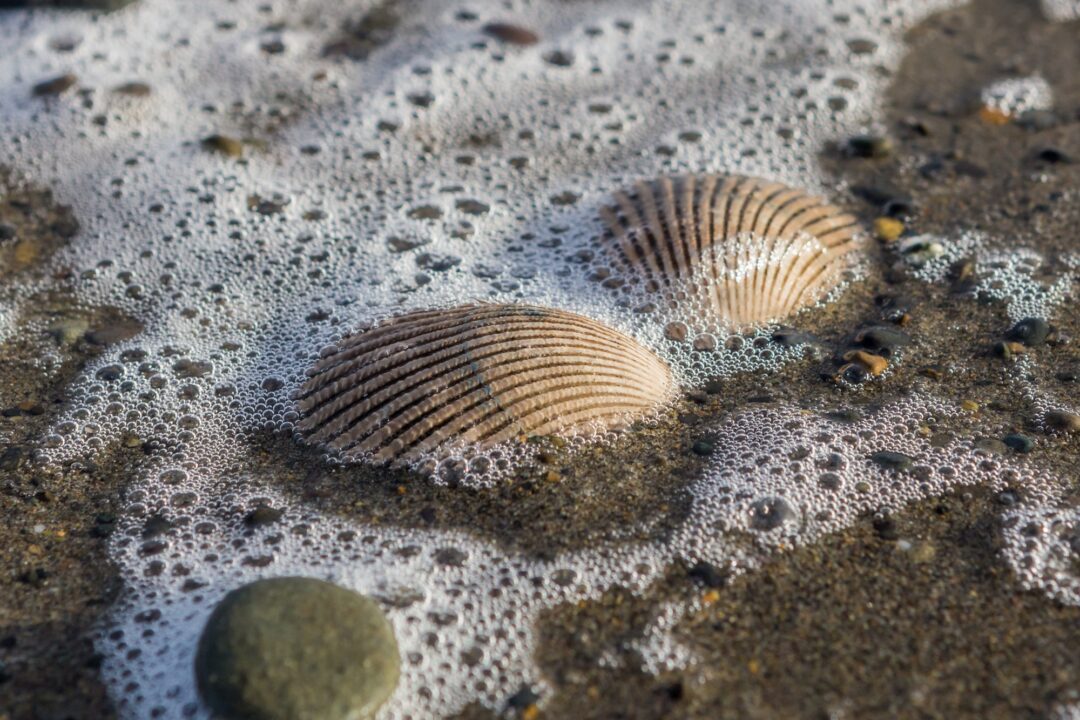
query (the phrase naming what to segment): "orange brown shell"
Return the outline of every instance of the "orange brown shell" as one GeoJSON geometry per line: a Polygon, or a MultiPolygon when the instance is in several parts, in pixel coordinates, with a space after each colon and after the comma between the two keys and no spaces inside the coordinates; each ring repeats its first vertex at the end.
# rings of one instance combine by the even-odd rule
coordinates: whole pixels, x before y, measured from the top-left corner
{"type": "Polygon", "coordinates": [[[483,449],[524,435],[575,435],[592,428],[610,428],[644,416],[667,400],[674,386],[670,371],[658,357],[629,337],[589,318],[564,311],[524,305],[479,304],[440,310],[414,312],[387,320],[370,330],[351,335],[323,353],[298,394],[299,429],[309,441],[332,448],[353,459],[368,458],[376,461],[413,460],[452,446],[472,445],[483,449]]]}
{"type": "Polygon", "coordinates": [[[851,253],[863,246],[858,219],[821,199],[782,184],[745,176],[690,175],[637,183],[631,191],[615,193],[615,204],[600,211],[608,231],[602,240],[604,255],[612,266],[604,271],[650,292],[660,292],[669,307],[689,307],[717,324],[736,328],[778,320],[817,302],[843,281],[844,271],[851,267],[851,253]]]}

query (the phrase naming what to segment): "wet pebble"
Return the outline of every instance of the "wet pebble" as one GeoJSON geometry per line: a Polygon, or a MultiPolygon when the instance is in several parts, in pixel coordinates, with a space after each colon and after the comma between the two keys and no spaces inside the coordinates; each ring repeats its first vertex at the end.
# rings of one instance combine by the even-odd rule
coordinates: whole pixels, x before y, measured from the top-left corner
{"type": "Polygon", "coordinates": [[[219,153],[228,157],[237,158],[243,156],[243,145],[242,141],[226,135],[214,134],[203,139],[201,142],[202,147],[206,150],[219,153]]]}
{"type": "Polygon", "coordinates": [[[892,242],[898,239],[904,231],[904,224],[899,220],[893,217],[883,216],[874,220],[873,228],[875,236],[880,240],[884,242],[892,242]]]}
{"type": "Polygon", "coordinates": [[[77,77],[72,74],[64,74],[39,83],[34,86],[32,91],[34,96],[39,97],[57,96],[71,88],[77,83],[77,77]]]}
{"type": "Polygon", "coordinates": [[[699,456],[706,457],[712,454],[714,450],[714,442],[707,439],[699,439],[694,442],[691,449],[694,454],[699,456]]]}
{"type": "Polygon", "coordinates": [[[515,45],[527,46],[536,44],[539,40],[537,34],[523,27],[507,23],[488,23],[482,29],[483,33],[502,42],[515,45]]]}
{"type": "Polygon", "coordinates": [[[1050,332],[1050,326],[1046,321],[1040,318],[1029,317],[1021,320],[1006,332],[1006,339],[1022,343],[1027,346],[1038,346],[1044,344],[1050,332]]]}
{"type": "Polygon", "coordinates": [[[213,611],[200,637],[195,662],[198,687],[211,709],[225,718],[256,718],[264,720],[303,718],[341,720],[372,717],[393,691],[399,675],[399,655],[393,631],[375,600],[324,581],[308,578],[291,577],[260,580],[230,592],[213,611]]]}
{"type": "Polygon", "coordinates": [[[893,142],[888,138],[883,136],[869,135],[858,135],[849,139],[846,148],[848,153],[854,157],[865,158],[881,158],[889,156],[893,149],[893,142]]]}
{"type": "Polygon", "coordinates": [[[890,451],[879,451],[872,454],[870,459],[885,469],[900,472],[904,472],[910,470],[914,464],[914,458],[902,453],[890,451]]]}
{"type": "Polygon", "coordinates": [[[1034,447],[1034,440],[1026,435],[1017,433],[1013,433],[1006,436],[1003,441],[1006,446],[1021,454],[1029,453],[1034,447]]]}
{"type": "Polygon", "coordinates": [[[1066,411],[1060,410],[1054,410],[1046,413],[1044,420],[1047,428],[1053,431],[1071,434],[1080,432],[1080,415],[1066,411]]]}

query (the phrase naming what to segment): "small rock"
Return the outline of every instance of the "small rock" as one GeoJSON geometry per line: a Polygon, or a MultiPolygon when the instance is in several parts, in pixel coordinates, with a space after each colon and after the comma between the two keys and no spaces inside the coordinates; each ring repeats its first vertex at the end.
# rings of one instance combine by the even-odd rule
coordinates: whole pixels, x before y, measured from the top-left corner
{"type": "Polygon", "coordinates": [[[904,231],[904,225],[901,221],[891,217],[880,217],[874,220],[873,227],[874,232],[877,238],[884,242],[892,242],[898,239],[904,231]]]}
{"type": "Polygon", "coordinates": [[[1012,360],[1015,355],[1025,352],[1025,346],[1020,343],[1012,341],[999,341],[993,345],[992,351],[993,355],[1002,359],[1008,360],[1012,360]]]}
{"type": "Polygon", "coordinates": [[[1044,419],[1047,427],[1055,432],[1072,433],[1080,432],[1080,415],[1065,411],[1059,410],[1055,410],[1046,413],[1044,419]]]}
{"type": "Polygon", "coordinates": [[[483,202],[472,199],[463,199],[455,202],[455,207],[462,212],[471,215],[482,215],[489,212],[490,206],[483,202]]]}
{"type": "Polygon", "coordinates": [[[727,585],[728,575],[711,563],[704,561],[698,561],[688,572],[688,576],[710,588],[720,588],[727,585]]]}
{"type": "Polygon", "coordinates": [[[1035,444],[1033,439],[1025,435],[1017,433],[1013,433],[1006,436],[1003,441],[1006,446],[1021,454],[1027,454],[1033,449],[1035,444]]]}
{"type": "Polygon", "coordinates": [[[16,230],[14,226],[6,223],[0,223],[0,242],[10,241],[16,237],[16,230]]]}
{"type": "Polygon", "coordinates": [[[694,442],[691,449],[694,454],[699,456],[706,457],[712,454],[714,450],[714,442],[706,439],[699,439],[694,442]]]}
{"type": "Polygon", "coordinates": [[[245,525],[252,527],[262,527],[277,522],[284,515],[282,510],[263,505],[260,505],[248,513],[244,518],[245,525]]]}
{"type": "Polygon", "coordinates": [[[66,74],[38,83],[33,88],[33,95],[37,97],[57,96],[71,88],[77,83],[77,77],[72,74],[66,74]]]}
{"type": "Polygon", "coordinates": [[[237,158],[242,157],[243,153],[243,143],[238,139],[223,135],[215,134],[202,139],[201,144],[204,149],[222,154],[228,157],[237,158]]]}
{"type": "Polygon", "coordinates": [[[409,218],[423,220],[433,220],[441,218],[442,212],[440,208],[430,205],[423,205],[412,208],[408,213],[409,218]]]}
{"type": "Polygon", "coordinates": [[[911,338],[908,334],[896,329],[884,326],[873,326],[856,331],[852,341],[858,346],[873,351],[887,359],[892,358],[898,348],[911,344],[911,338]]]}
{"type": "Polygon", "coordinates": [[[888,360],[884,357],[861,350],[851,351],[844,354],[843,359],[850,362],[854,362],[863,366],[871,376],[878,377],[884,373],[888,367],[888,360]]]}
{"type": "Polygon", "coordinates": [[[506,43],[515,45],[528,46],[536,44],[540,39],[537,34],[523,27],[507,23],[490,23],[483,26],[482,32],[489,36],[506,43]]]}
{"type": "Polygon", "coordinates": [[[571,53],[559,50],[548,52],[543,56],[545,61],[550,64],[557,67],[568,67],[572,65],[574,61],[574,57],[571,53]]]}
{"type": "Polygon", "coordinates": [[[132,81],[120,85],[114,88],[112,92],[133,97],[145,97],[150,95],[152,91],[151,86],[144,82],[132,81]]]}
{"type": "Polygon", "coordinates": [[[1006,339],[1020,342],[1029,347],[1042,345],[1046,340],[1050,331],[1050,326],[1046,321],[1040,318],[1033,318],[1029,317],[1017,322],[1006,334],[1006,339]]]}
{"type": "Polygon", "coordinates": [[[1036,156],[1038,160],[1050,164],[1067,164],[1072,162],[1072,158],[1061,150],[1051,147],[1047,147],[1039,151],[1036,156]]]}
{"type": "Polygon", "coordinates": [[[847,152],[854,157],[865,158],[882,158],[890,155],[893,149],[892,141],[888,138],[883,136],[859,135],[849,139],[847,143],[847,152]]]}
{"type": "Polygon", "coordinates": [[[227,594],[212,613],[200,637],[195,660],[195,673],[199,689],[212,711],[228,718],[250,717],[262,720],[283,720],[307,717],[334,720],[372,717],[393,691],[399,676],[399,656],[393,630],[375,601],[334,584],[308,578],[290,577],[255,581],[227,594]]]}
{"type": "Polygon", "coordinates": [[[872,454],[870,459],[874,462],[886,469],[901,472],[910,470],[914,464],[914,458],[902,453],[890,451],[879,451],[872,454]]]}

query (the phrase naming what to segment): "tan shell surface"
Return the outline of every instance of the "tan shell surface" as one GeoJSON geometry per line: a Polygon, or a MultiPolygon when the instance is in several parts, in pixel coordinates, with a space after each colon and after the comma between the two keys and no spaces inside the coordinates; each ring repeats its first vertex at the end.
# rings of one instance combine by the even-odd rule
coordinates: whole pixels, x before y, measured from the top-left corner
{"type": "Polygon", "coordinates": [[[735,175],[687,175],[637,183],[631,191],[615,193],[615,204],[600,211],[609,233],[602,240],[604,254],[611,264],[609,286],[625,282],[649,292],[660,292],[669,307],[688,307],[723,326],[740,327],[778,320],[818,301],[843,281],[843,272],[851,266],[851,253],[863,247],[861,229],[856,218],[819,198],[777,182],[735,175]]]}
{"type": "Polygon", "coordinates": [[[667,400],[674,384],[669,370],[659,358],[628,336],[588,318],[568,312],[532,306],[490,304],[409,313],[384,322],[370,330],[351,335],[323,353],[298,395],[299,429],[309,441],[339,450],[346,457],[378,460],[410,460],[450,445],[469,444],[485,448],[522,435],[574,435],[590,427],[608,428],[641,417],[667,400]]]}

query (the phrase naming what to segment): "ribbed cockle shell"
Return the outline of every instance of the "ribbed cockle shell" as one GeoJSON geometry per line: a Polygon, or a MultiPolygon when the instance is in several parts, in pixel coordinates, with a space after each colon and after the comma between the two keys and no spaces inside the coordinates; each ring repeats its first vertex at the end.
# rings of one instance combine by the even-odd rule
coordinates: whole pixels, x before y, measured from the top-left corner
{"type": "Polygon", "coordinates": [[[842,282],[844,271],[851,266],[851,253],[863,245],[857,219],[820,199],[779,183],[744,176],[690,175],[637,183],[632,191],[615,193],[615,205],[601,211],[609,232],[602,240],[603,252],[611,266],[598,274],[609,287],[627,283],[649,293],[659,293],[669,308],[683,307],[709,322],[735,328],[778,320],[816,302],[842,282]]]}
{"type": "Polygon", "coordinates": [[[664,402],[674,387],[669,369],[658,357],[631,338],[591,319],[565,311],[522,305],[479,304],[441,310],[414,312],[385,321],[372,329],[351,335],[324,351],[298,395],[299,429],[309,441],[337,449],[346,457],[378,460],[411,460],[447,447],[469,444],[484,448],[524,435],[575,435],[589,428],[608,428],[643,416],[664,402]]]}

